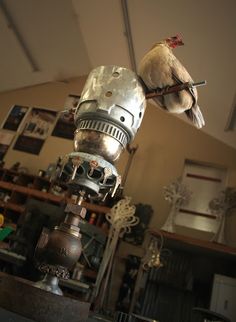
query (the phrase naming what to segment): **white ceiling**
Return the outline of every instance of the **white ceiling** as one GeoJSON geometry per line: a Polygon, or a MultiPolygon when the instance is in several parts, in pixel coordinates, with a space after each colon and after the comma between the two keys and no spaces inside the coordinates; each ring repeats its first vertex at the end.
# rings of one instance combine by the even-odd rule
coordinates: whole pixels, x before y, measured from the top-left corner
{"type": "Polygon", "coordinates": [[[207,80],[207,86],[199,88],[199,103],[207,124],[202,130],[236,149],[236,131],[224,131],[233,104],[236,91],[235,83],[236,67],[236,0],[122,0],[90,0],[1,0],[12,21],[10,26],[3,9],[0,5],[0,37],[1,41],[0,60],[0,92],[47,82],[64,80],[74,77],[88,74],[90,70],[100,65],[107,65],[112,64],[131,68],[130,57],[122,8],[122,4],[127,4],[136,65],[148,49],[156,42],[166,37],[180,33],[186,45],[175,50],[175,54],[186,67],[195,81],[207,80]],[[15,34],[14,27],[21,37],[24,44],[30,55],[30,61],[15,34]]]}

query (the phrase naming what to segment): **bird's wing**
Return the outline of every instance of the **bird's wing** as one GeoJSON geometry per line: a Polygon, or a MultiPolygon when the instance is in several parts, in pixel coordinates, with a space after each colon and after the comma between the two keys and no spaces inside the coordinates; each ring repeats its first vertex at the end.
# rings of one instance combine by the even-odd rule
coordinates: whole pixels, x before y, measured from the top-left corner
{"type": "MultiPolygon", "coordinates": [[[[139,80],[144,90],[145,94],[149,94],[147,93],[152,92],[155,90],[158,90],[158,88],[156,88],[156,86],[153,88],[151,88],[150,84],[153,84],[153,78],[155,78],[155,74],[153,77],[153,69],[148,66],[147,63],[148,62],[143,62],[144,60],[142,62],[142,66],[140,63],[138,78],[139,76],[139,80]],[[143,71],[143,70],[145,70],[145,74],[143,71]],[[144,75],[145,77],[145,82],[144,79],[144,75]],[[147,73],[146,71],[147,69],[148,71],[147,73]],[[147,85],[148,83],[149,85],[149,86],[147,85]]],[[[163,96],[158,96],[154,98],[153,99],[161,108],[166,109],[166,107],[164,103],[164,99],[163,96]]],[[[150,62],[149,63],[150,65],[150,62]]]]}
{"type": "Polygon", "coordinates": [[[185,112],[187,116],[197,128],[202,128],[205,124],[204,118],[198,105],[196,105],[190,109],[185,111],[185,112]]]}
{"type": "MultiPolygon", "coordinates": [[[[205,124],[204,118],[200,109],[198,105],[197,104],[198,95],[197,94],[197,90],[194,88],[190,87],[185,90],[192,96],[193,102],[192,107],[189,109],[185,111],[185,112],[187,116],[197,128],[202,128],[205,124]]],[[[193,81],[191,77],[183,65],[176,59],[175,59],[172,65],[172,75],[173,79],[177,84],[181,84],[187,82],[188,82],[192,83],[193,81]]]]}
{"type": "MultiPolygon", "coordinates": [[[[188,82],[193,83],[193,81],[191,77],[187,71],[183,66],[178,64],[179,65],[176,65],[172,66],[172,77],[176,84],[182,84],[188,82]],[[178,68],[175,67],[177,66],[178,68]]],[[[196,89],[190,87],[185,89],[192,97],[193,101],[192,107],[197,104],[197,99],[198,97],[196,89]]]]}

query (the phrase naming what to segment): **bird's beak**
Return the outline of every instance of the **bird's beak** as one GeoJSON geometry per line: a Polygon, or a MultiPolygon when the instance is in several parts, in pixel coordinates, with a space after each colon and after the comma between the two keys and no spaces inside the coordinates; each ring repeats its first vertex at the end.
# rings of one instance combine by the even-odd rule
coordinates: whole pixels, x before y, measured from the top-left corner
{"type": "Polygon", "coordinates": [[[178,46],[183,46],[184,44],[185,43],[181,40],[180,39],[177,43],[178,46]]]}
{"type": "Polygon", "coordinates": [[[177,36],[174,36],[170,38],[172,43],[173,43],[175,47],[179,46],[183,46],[184,44],[183,40],[182,39],[179,35],[175,35],[177,36]]]}
{"type": "Polygon", "coordinates": [[[176,47],[184,45],[184,44],[181,37],[177,35],[178,36],[174,36],[166,39],[166,42],[170,48],[176,48],[176,47]]]}

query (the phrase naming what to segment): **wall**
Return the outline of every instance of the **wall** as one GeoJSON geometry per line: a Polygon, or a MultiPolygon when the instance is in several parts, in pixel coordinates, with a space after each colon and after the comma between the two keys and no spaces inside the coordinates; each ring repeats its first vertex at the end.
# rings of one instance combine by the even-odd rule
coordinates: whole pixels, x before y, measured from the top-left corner
{"type": "MultiPolygon", "coordinates": [[[[65,82],[56,82],[13,91],[0,94],[0,125],[6,117],[11,106],[15,104],[32,107],[41,107],[60,111],[64,110],[64,106],[65,100],[68,94],[80,94],[83,87],[84,81],[85,79],[81,78],[72,80],[69,83],[65,82]]],[[[11,149],[10,148],[5,158],[6,165],[10,166],[17,161],[20,161],[22,165],[28,168],[32,173],[37,174],[39,169],[46,169],[49,163],[56,161],[59,155],[63,155],[72,151],[73,149],[73,142],[70,140],[49,136],[45,142],[39,156],[21,152],[11,149]]],[[[14,141],[12,145],[14,145],[14,141]]]]}
{"type": "Polygon", "coordinates": [[[163,223],[169,208],[168,204],[163,197],[163,186],[166,185],[176,178],[181,175],[185,159],[197,160],[222,166],[228,168],[228,185],[232,186],[236,186],[236,179],[235,175],[236,165],[236,150],[230,147],[188,124],[174,116],[169,114],[150,104],[147,109],[141,128],[135,139],[135,144],[140,145],[134,159],[133,166],[129,174],[126,191],[133,197],[135,202],[141,202],[150,204],[154,207],[155,215],[151,223],[153,227],[159,227],[163,223]]]}
{"type": "MultiPolygon", "coordinates": [[[[161,226],[164,222],[169,210],[169,204],[163,199],[163,186],[168,184],[177,177],[181,175],[185,158],[189,159],[208,162],[218,165],[226,166],[229,170],[229,185],[236,186],[236,150],[222,143],[174,116],[163,111],[152,104],[148,104],[141,128],[140,128],[133,144],[138,146],[127,180],[125,188],[125,193],[133,198],[133,203],[146,203],[152,205],[154,211],[154,215],[151,222],[153,228],[161,226]]],[[[60,111],[64,109],[64,103],[68,94],[80,94],[82,90],[84,82],[86,78],[84,77],[66,82],[55,82],[0,94],[0,123],[2,123],[12,105],[16,104],[30,106],[43,107],[60,111]]],[[[72,141],[50,136],[46,141],[39,155],[37,156],[17,151],[10,148],[5,158],[7,168],[19,160],[23,166],[29,167],[30,172],[35,173],[40,169],[46,169],[49,163],[54,162],[59,155],[63,155],[72,151],[73,147],[72,141]]],[[[117,165],[118,170],[122,174],[127,161],[128,153],[124,152],[117,165]]]]}
{"type": "MultiPolygon", "coordinates": [[[[229,171],[229,186],[236,186],[236,150],[205,134],[202,130],[198,130],[178,118],[163,111],[149,103],[142,124],[133,144],[138,146],[127,180],[124,193],[132,197],[134,203],[144,203],[152,205],[154,214],[150,224],[152,228],[160,228],[168,215],[169,205],[163,198],[163,187],[181,175],[185,159],[197,160],[227,167],[229,171]]],[[[57,82],[0,94],[0,123],[2,123],[12,105],[16,104],[30,106],[50,108],[58,111],[64,109],[64,103],[68,94],[80,94],[84,84],[85,78],[71,80],[69,83],[57,82]]],[[[49,163],[54,162],[58,156],[71,152],[73,148],[72,141],[51,136],[46,141],[39,156],[24,153],[10,149],[5,158],[7,168],[19,160],[23,166],[29,167],[30,172],[35,173],[40,169],[46,169],[49,163]]],[[[236,224],[236,215],[231,215],[226,225],[226,232],[229,244],[236,246],[236,237],[234,233],[234,228],[236,224]]],[[[115,276],[113,283],[112,301],[114,305],[124,269],[124,265],[116,265],[115,276]]],[[[130,253],[141,255],[142,250],[123,242],[119,247],[117,259],[123,258],[130,253]]],[[[125,151],[117,164],[118,171],[122,174],[129,155],[125,151]]]]}
{"type": "MultiPolygon", "coordinates": [[[[128,177],[125,191],[127,195],[132,196],[134,202],[140,202],[151,204],[154,209],[154,214],[150,226],[153,228],[160,228],[168,215],[169,205],[164,199],[163,194],[163,187],[182,174],[185,159],[189,159],[201,161],[227,167],[228,169],[228,185],[236,187],[236,150],[222,143],[210,136],[205,134],[202,130],[198,130],[174,116],[170,115],[153,105],[149,104],[140,130],[136,137],[134,144],[138,144],[139,147],[137,151],[128,177]]],[[[117,296],[116,290],[119,288],[122,278],[125,272],[124,259],[130,254],[140,256],[144,256],[144,250],[121,241],[119,246],[115,264],[115,268],[112,289],[112,299],[110,303],[111,307],[115,307],[117,296]]],[[[235,234],[236,220],[236,213],[235,211],[227,217],[225,234],[228,245],[236,247],[236,238],[235,234]]],[[[198,238],[209,238],[209,235],[203,233],[182,228],[178,228],[178,232],[198,238]]]]}

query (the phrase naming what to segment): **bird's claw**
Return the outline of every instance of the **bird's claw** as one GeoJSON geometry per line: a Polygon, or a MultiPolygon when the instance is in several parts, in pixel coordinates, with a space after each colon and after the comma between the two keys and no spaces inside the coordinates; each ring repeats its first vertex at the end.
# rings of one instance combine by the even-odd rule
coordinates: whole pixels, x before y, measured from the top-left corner
{"type": "Polygon", "coordinates": [[[162,95],[163,95],[167,92],[168,92],[171,86],[168,85],[164,87],[162,91],[162,95]]]}
{"type": "Polygon", "coordinates": [[[155,91],[154,92],[158,94],[162,94],[163,90],[163,88],[158,87],[156,88],[151,92],[155,91]]]}

